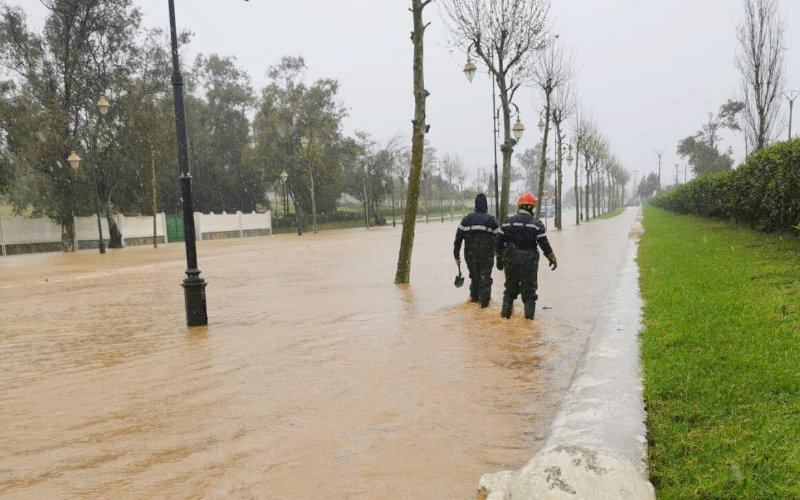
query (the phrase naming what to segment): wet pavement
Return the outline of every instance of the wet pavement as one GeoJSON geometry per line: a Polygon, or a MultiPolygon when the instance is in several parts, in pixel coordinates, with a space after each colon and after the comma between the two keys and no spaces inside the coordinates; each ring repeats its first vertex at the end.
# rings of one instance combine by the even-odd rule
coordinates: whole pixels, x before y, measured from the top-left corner
{"type": "Polygon", "coordinates": [[[519,302],[511,322],[499,318],[502,276],[495,270],[494,301],[488,311],[466,302],[468,288],[453,288],[452,240],[457,222],[418,223],[411,286],[393,285],[400,229],[384,228],[205,242],[199,244],[200,266],[208,283],[209,327],[185,329],[182,291],[183,245],[113,251],[102,257],[93,252],[0,257],[0,497],[25,498],[63,497],[409,498],[474,498],[478,478],[485,472],[519,468],[538,450],[566,388],[587,334],[624,259],[627,236],[635,215],[631,210],[613,219],[569,227],[550,238],[560,261],[556,273],[541,265],[539,309],[535,323],[523,321],[519,302]]]}

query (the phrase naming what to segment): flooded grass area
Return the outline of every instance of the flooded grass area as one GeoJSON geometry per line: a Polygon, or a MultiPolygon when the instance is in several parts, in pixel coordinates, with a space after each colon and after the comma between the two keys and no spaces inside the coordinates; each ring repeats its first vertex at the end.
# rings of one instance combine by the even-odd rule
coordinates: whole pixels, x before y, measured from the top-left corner
{"type": "Polygon", "coordinates": [[[487,311],[467,302],[467,288],[453,289],[452,241],[456,222],[418,224],[411,285],[393,285],[400,229],[384,228],[200,242],[200,265],[208,284],[209,326],[186,329],[180,283],[184,266],[182,244],[111,251],[103,257],[91,251],[0,258],[0,496],[13,498],[225,496],[283,498],[472,498],[481,473],[520,467],[538,449],[567,384],[586,337],[622,260],[633,212],[622,216],[550,236],[560,262],[556,273],[541,267],[539,312],[533,324],[521,318],[521,305],[510,322],[498,317],[503,275],[495,271],[494,301],[487,311]]]}

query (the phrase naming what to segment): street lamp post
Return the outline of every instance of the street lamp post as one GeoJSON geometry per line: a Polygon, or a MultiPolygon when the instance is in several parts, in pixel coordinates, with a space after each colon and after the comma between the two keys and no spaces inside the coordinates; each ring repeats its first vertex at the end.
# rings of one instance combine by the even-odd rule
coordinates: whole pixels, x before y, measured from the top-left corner
{"type": "MultiPolygon", "coordinates": [[[[96,171],[93,164],[92,173],[96,214],[98,226],[98,233],[99,237],[98,242],[98,247],[100,254],[105,254],[105,247],[102,232],[99,204],[99,198],[96,179],[96,171]]],[[[72,150],[67,160],[72,168],[77,171],[82,160],[75,151],[72,150]]]]}
{"type": "Polygon", "coordinates": [[[285,216],[288,215],[288,203],[286,193],[286,182],[288,178],[288,175],[284,168],[279,176],[282,186],[282,197],[284,213],[285,216]]]}
{"type": "Polygon", "coordinates": [[[170,23],[172,59],[173,72],[172,78],[176,124],[178,155],[180,170],[181,196],[183,207],[183,213],[187,267],[182,285],[184,289],[186,316],[188,326],[202,326],[208,323],[205,288],[207,284],[200,276],[201,272],[198,268],[191,182],[186,123],[184,104],[184,83],[180,68],[177,33],[175,15],[174,0],[168,0],[170,23]]]}
{"type": "Polygon", "coordinates": [[[793,105],[796,98],[800,95],[800,91],[796,90],[790,90],[783,93],[784,97],[786,97],[789,103],[790,112],[789,115],[788,140],[792,140],[792,131],[793,109],[793,105]]]}
{"type": "Polygon", "coordinates": [[[303,136],[300,141],[303,149],[306,153],[307,157],[310,180],[311,197],[312,205],[312,211],[313,225],[314,233],[317,233],[317,220],[315,200],[315,186],[310,154],[309,150],[308,150],[310,142],[309,137],[303,136]]]}
{"type": "Polygon", "coordinates": [[[395,203],[394,188],[395,184],[394,183],[394,179],[392,179],[391,186],[392,209],[392,224],[393,228],[396,227],[395,208],[395,203]]]}
{"type": "MultiPolygon", "coordinates": [[[[496,80],[490,76],[492,83],[493,134],[494,148],[493,147],[494,163],[494,179],[495,201],[495,213],[499,217],[499,188],[498,173],[497,146],[499,130],[499,114],[496,103],[496,80]]],[[[475,44],[471,44],[467,51],[467,61],[464,67],[463,71],[470,84],[473,80],[477,68],[470,56],[470,51],[475,44]]],[[[491,58],[493,59],[493,52],[491,58]]]]}
{"type": "Polygon", "coordinates": [[[657,192],[660,194],[662,189],[661,178],[662,156],[664,152],[664,151],[659,149],[659,150],[654,151],[658,157],[658,188],[657,192]]]}

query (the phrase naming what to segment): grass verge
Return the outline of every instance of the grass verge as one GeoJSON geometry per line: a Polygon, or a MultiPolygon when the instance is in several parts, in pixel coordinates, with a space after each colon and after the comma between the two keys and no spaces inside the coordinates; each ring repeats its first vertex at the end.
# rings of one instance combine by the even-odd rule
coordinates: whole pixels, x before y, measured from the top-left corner
{"type": "Polygon", "coordinates": [[[622,207],[609,212],[605,213],[592,218],[592,219],[589,220],[599,220],[610,219],[617,216],[621,215],[624,211],[625,209],[626,208],[622,207]]]}
{"type": "Polygon", "coordinates": [[[764,235],[731,223],[677,215],[647,205],[644,210],[645,233],[640,244],[641,291],[645,301],[642,349],[648,422],[651,478],[659,498],[800,498],[800,296],[800,242],[794,237],[764,235]]]}

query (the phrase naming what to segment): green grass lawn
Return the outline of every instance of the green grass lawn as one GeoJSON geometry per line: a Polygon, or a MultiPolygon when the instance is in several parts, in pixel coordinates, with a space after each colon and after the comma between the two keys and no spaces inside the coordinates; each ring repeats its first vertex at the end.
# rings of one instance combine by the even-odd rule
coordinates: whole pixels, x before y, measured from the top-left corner
{"type": "Polygon", "coordinates": [[[617,216],[622,214],[626,208],[622,207],[617,209],[610,212],[605,213],[591,219],[589,220],[600,220],[609,219],[617,216]]]}
{"type": "Polygon", "coordinates": [[[800,241],[797,237],[766,235],[732,223],[675,215],[647,205],[644,220],[645,231],[639,250],[642,294],[646,302],[642,338],[645,391],[648,418],[650,477],[660,498],[800,498],[800,241]]]}

